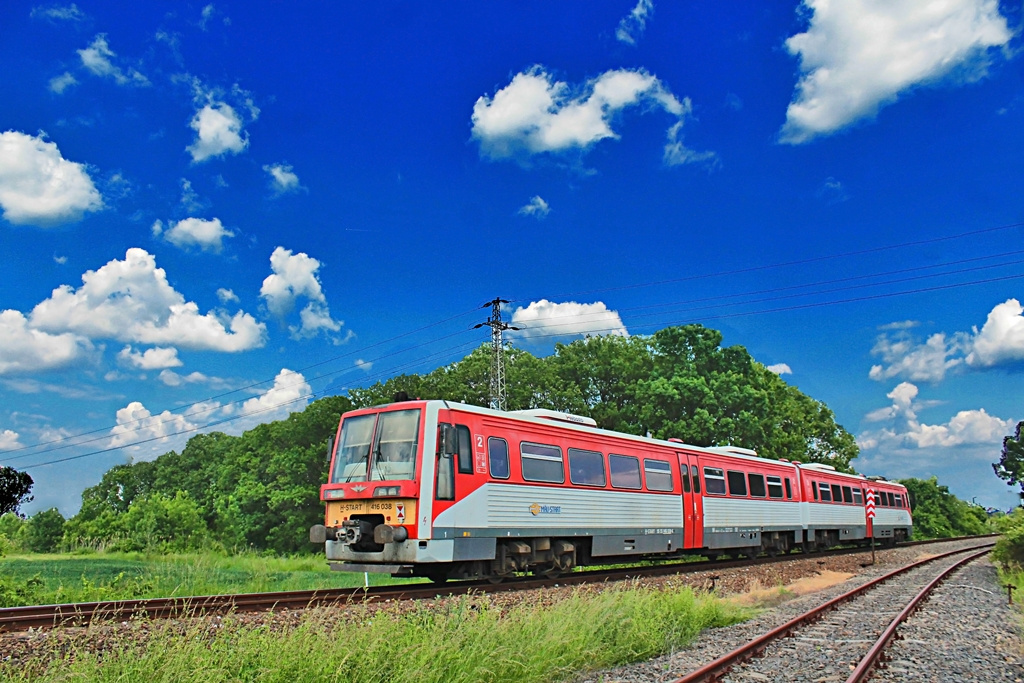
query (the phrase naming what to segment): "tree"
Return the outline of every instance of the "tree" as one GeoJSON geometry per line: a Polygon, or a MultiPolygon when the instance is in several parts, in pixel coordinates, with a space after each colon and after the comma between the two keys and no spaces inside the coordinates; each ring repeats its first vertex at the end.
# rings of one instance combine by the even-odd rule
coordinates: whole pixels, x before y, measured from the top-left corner
{"type": "Polygon", "coordinates": [[[32,501],[33,497],[29,495],[34,482],[30,475],[10,467],[0,467],[0,515],[11,512],[17,513],[21,505],[32,501]]]}
{"type": "Polygon", "coordinates": [[[1005,436],[1003,443],[1002,455],[999,462],[992,465],[996,475],[1007,481],[1010,486],[1020,484],[1022,492],[1024,492],[1024,439],[1022,439],[1022,427],[1024,427],[1024,420],[1017,424],[1014,436],[1005,436]]]}
{"type": "Polygon", "coordinates": [[[961,500],[951,493],[947,486],[939,485],[936,476],[926,480],[914,478],[899,480],[907,488],[913,503],[913,516],[914,536],[920,538],[946,538],[964,535],[977,535],[986,533],[988,516],[984,509],[961,500]]]}
{"type": "Polygon", "coordinates": [[[22,541],[25,547],[31,552],[44,553],[53,552],[57,550],[63,538],[65,519],[56,507],[39,512],[32,516],[25,522],[22,534],[22,541]]]}

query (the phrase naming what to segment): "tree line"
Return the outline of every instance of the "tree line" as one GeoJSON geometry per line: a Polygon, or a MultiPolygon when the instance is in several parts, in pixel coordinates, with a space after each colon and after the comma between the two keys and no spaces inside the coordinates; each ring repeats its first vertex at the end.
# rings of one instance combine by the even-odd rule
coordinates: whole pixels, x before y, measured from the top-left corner
{"type": "MultiPolygon", "coordinates": [[[[323,519],[318,487],[327,481],[326,447],[342,413],[352,409],[390,402],[398,391],[422,399],[438,398],[478,405],[488,405],[491,350],[485,343],[459,361],[423,374],[404,374],[340,396],[324,397],[284,420],[260,425],[236,437],[217,432],[194,435],[180,453],[172,451],[150,461],[115,466],[83,493],[81,511],[66,521],[55,508],[24,520],[10,513],[0,517],[0,540],[28,550],[86,547],[126,550],[186,551],[203,548],[248,549],[279,553],[310,552],[306,530],[323,519]]],[[[838,424],[828,406],[800,392],[756,360],[741,346],[722,347],[722,333],[696,324],[664,329],[650,336],[590,337],[557,345],[552,355],[540,358],[520,349],[510,349],[506,357],[507,409],[547,408],[592,417],[602,428],[665,439],[673,437],[697,446],[733,445],[756,450],[762,457],[829,464],[841,471],[852,471],[850,462],[858,452],[853,436],[838,424]]],[[[928,534],[952,535],[971,525],[972,514],[955,507],[953,495],[933,481],[922,483],[917,497],[938,511],[922,519],[953,519],[950,523],[929,522],[928,534]]]]}

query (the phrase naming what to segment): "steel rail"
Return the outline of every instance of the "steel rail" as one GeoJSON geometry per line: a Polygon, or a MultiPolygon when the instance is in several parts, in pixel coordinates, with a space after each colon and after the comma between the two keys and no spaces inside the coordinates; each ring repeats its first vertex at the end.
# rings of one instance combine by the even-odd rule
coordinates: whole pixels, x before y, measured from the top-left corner
{"type": "MultiPolygon", "coordinates": [[[[975,550],[981,547],[990,548],[996,544],[991,543],[978,546],[956,550],[923,559],[887,573],[818,606],[761,635],[742,646],[682,677],[675,679],[670,683],[700,683],[717,680],[730,672],[732,668],[755,656],[762,654],[769,644],[786,636],[800,627],[816,622],[826,613],[846,602],[862,595],[884,582],[899,575],[938,560],[958,554],[975,550]]],[[[969,559],[989,552],[986,550],[969,559]]]]}
{"type": "Polygon", "coordinates": [[[923,588],[907,605],[896,618],[892,621],[851,674],[845,683],[861,683],[868,680],[874,668],[883,661],[884,651],[895,637],[898,627],[910,617],[938,585],[944,581],[950,574],[987,553],[987,550],[967,557],[950,566],[923,588]]]}
{"type": "MultiPolygon", "coordinates": [[[[471,593],[491,593],[529,590],[557,585],[564,586],[703,572],[863,552],[865,548],[842,548],[813,554],[783,555],[752,560],[729,560],[710,562],[669,563],[647,567],[634,567],[572,572],[557,578],[518,578],[496,585],[483,581],[460,582],[451,585],[415,584],[225,595],[217,595],[171,598],[154,598],[0,608],[0,633],[61,626],[83,626],[95,621],[127,620],[133,618],[167,618],[239,612],[268,611],[278,609],[303,609],[316,606],[353,604],[373,601],[429,599],[471,593]]],[[[966,540],[986,537],[963,537],[903,543],[899,547],[966,540]]]]}

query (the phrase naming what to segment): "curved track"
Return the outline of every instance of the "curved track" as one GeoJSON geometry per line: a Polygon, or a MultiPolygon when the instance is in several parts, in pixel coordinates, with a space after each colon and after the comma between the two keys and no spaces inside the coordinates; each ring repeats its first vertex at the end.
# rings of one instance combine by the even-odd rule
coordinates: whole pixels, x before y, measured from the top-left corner
{"type": "MultiPolygon", "coordinates": [[[[804,651],[821,649],[786,647],[781,640],[798,634],[810,641],[826,640],[837,649],[835,667],[840,668],[849,661],[853,670],[846,683],[861,683],[869,678],[873,669],[883,657],[884,649],[895,636],[897,627],[910,616],[937,585],[961,566],[987,554],[994,543],[952,551],[922,560],[890,572],[790,620],[714,661],[672,683],[701,683],[709,681],[751,680],[783,680],[776,677],[786,670],[792,671],[811,670],[801,662],[804,651]],[[941,572],[928,572],[924,566],[964,553],[970,553],[967,557],[943,567],[941,572]],[[862,637],[843,640],[836,632],[853,628],[862,637]],[[902,606],[902,610],[891,621],[879,615],[902,606]],[[863,644],[871,642],[876,625],[882,632],[869,648],[863,644]],[[871,638],[863,640],[871,632],[871,638]]],[[[815,661],[820,661],[820,655],[814,653],[815,661]]]]}
{"type": "MultiPolygon", "coordinates": [[[[102,620],[126,620],[132,618],[165,618],[228,613],[294,609],[337,604],[344,605],[371,601],[428,599],[470,593],[518,591],[559,585],[564,586],[699,572],[789,561],[807,556],[801,554],[751,560],[687,562],[650,566],[573,572],[559,578],[522,578],[495,585],[485,582],[462,582],[450,585],[410,584],[362,588],[322,589],[317,590],[169,598],[160,598],[4,608],[0,610],[0,633],[64,626],[80,626],[102,620]]],[[[814,554],[819,556],[869,552],[862,548],[846,548],[814,554]]],[[[902,546],[954,541],[980,537],[908,542],[902,546]]]]}

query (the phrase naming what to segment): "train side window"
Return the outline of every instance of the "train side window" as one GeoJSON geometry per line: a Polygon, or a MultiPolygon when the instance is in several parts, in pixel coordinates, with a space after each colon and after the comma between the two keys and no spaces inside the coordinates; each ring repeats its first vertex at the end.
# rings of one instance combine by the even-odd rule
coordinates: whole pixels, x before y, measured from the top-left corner
{"type": "Polygon", "coordinates": [[[822,484],[819,488],[821,502],[832,502],[832,497],[831,492],[829,486],[826,484],[822,484]]]}
{"type": "Polygon", "coordinates": [[[616,488],[637,489],[642,489],[639,459],[637,457],[609,454],[609,466],[612,486],[616,488]]]}
{"type": "Polygon", "coordinates": [[[569,456],[570,482],[577,485],[602,487],[606,486],[606,475],[603,455],[599,452],[570,448],[567,452],[569,456]]]}
{"type": "Polygon", "coordinates": [[[793,498],[791,485],[789,477],[785,478],[785,484],[786,498],[791,500],[793,498]]]}
{"type": "Polygon", "coordinates": [[[896,494],[896,507],[901,508],[905,507],[903,503],[903,495],[901,494],[896,494]]]}
{"type": "Polygon", "coordinates": [[[454,481],[454,468],[452,455],[448,454],[440,454],[437,460],[437,464],[435,488],[435,498],[438,500],[454,500],[454,494],[455,490],[454,481]]]}
{"type": "Polygon", "coordinates": [[[698,494],[701,493],[701,487],[699,474],[698,469],[696,465],[691,465],[691,471],[693,486],[693,491],[698,494]]]}
{"type": "Polygon", "coordinates": [[[894,494],[891,492],[887,492],[887,496],[889,505],[889,507],[895,507],[895,505],[894,494]]]}
{"type": "Polygon", "coordinates": [[[749,473],[748,478],[750,495],[753,497],[758,497],[762,498],[766,496],[765,480],[763,475],[754,473],[749,473]]]}
{"type": "Polygon", "coordinates": [[[813,498],[816,502],[818,499],[818,492],[817,483],[815,482],[811,482],[811,486],[813,495],[813,498]]]}
{"type": "Polygon", "coordinates": [[[832,497],[833,501],[839,503],[843,502],[841,486],[836,484],[832,484],[831,487],[832,493],[832,497]]]}
{"type": "Polygon", "coordinates": [[[525,480],[531,481],[562,484],[565,480],[564,468],[561,449],[556,446],[523,442],[520,446],[522,474],[525,480]]]}
{"type": "Polygon", "coordinates": [[[706,493],[711,494],[726,495],[726,487],[725,478],[723,470],[718,468],[704,467],[704,480],[706,493]]]}
{"type": "Polygon", "coordinates": [[[508,479],[510,474],[509,469],[509,464],[508,447],[507,442],[503,439],[491,436],[488,440],[488,451],[489,465],[491,476],[498,479],[508,479]]]}
{"type": "Polygon", "coordinates": [[[691,491],[689,470],[687,465],[681,465],[680,468],[682,485],[684,493],[690,493],[691,491]]]}
{"type": "Polygon", "coordinates": [[[768,494],[770,498],[777,499],[783,498],[783,490],[781,477],[776,476],[769,476],[767,479],[768,494]]]}
{"type": "Polygon", "coordinates": [[[670,464],[664,461],[649,459],[644,459],[644,471],[647,489],[651,491],[673,491],[673,484],[670,464]]]}
{"type": "Polygon", "coordinates": [[[473,474],[473,467],[472,441],[469,427],[462,425],[456,425],[458,440],[458,472],[464,474],[473,474]]]}
{"type": "Polygon", "coordinates": [[[842,489],[843,503],[854,503],[852,492],[852,488],[849,486],[843,486],[842,489]]]}
{"type": "Polygon", "coordinates": [[[852,489],[853,500],[854,504],[859,505],[863,505],[863,500],[861,492],[861,489],[857,488],[852,489]]]}
{"type": "Polygon", "coordinates": [[[743,472],[735,471],[727,471],[727,477],[728,481],[729,493],[732,496],[746,496],[747,494],[746,478],[743,472]]]}

